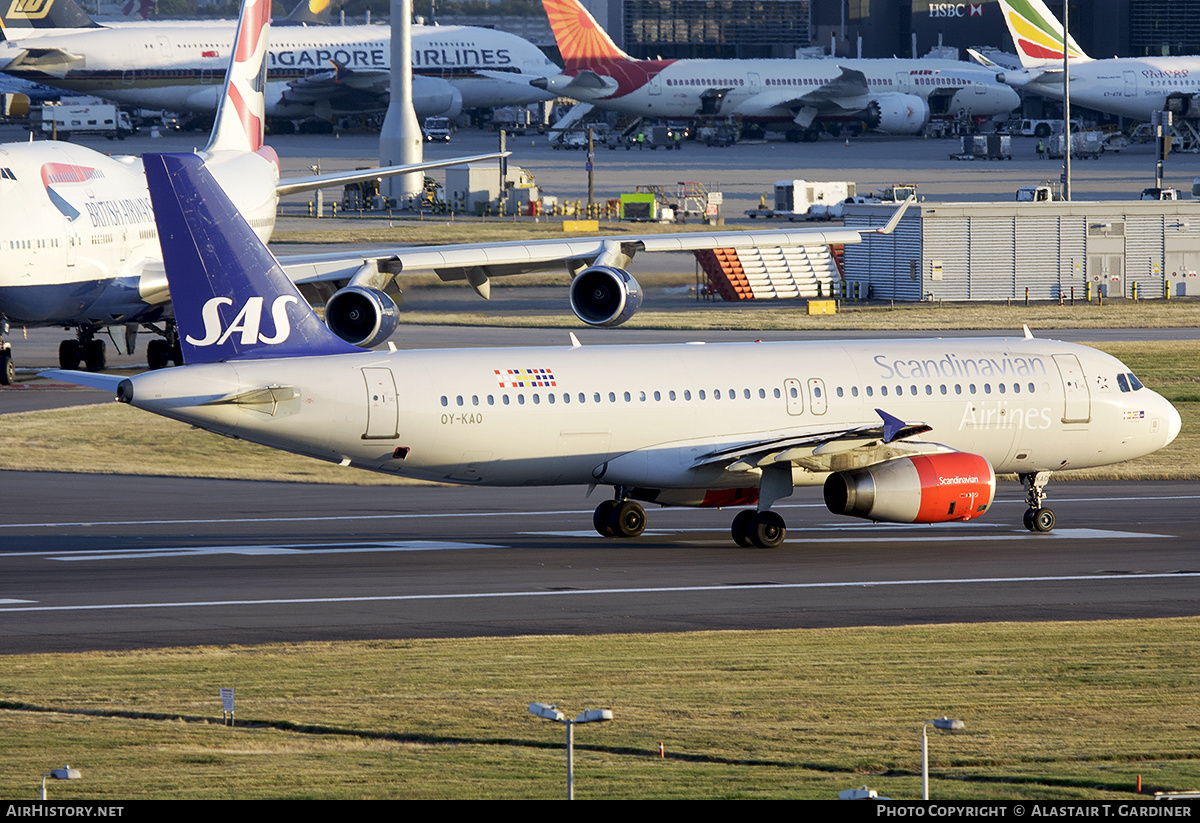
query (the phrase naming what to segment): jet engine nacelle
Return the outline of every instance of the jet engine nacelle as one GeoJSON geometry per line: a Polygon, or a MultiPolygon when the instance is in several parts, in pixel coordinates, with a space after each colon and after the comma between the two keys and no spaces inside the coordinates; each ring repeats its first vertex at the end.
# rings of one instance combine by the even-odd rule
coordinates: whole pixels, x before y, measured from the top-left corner
{"type": "Polygon", "coordinates": [[[895,93],[883,95],[868,103],[866,121],[868,126],[873,129],[888,133],[901,134],[914,134],[920,132],[930,120],[930,110],[928,104],[924,99],[916,95],[895,93]]]}
{"type": "Polygon", "coordinates": [[[833,473],[827,479],[824,486],[824,499],[830,512],[884,522],[907,523],[928,523],[971,520],[982,514],[994,499],[996,486],[994,470],[983,456],[960,452],[951,452],[899,458],[860,469],[833,473]]]}
{"type": "Polygon", "coordinates": [[[413,75],[412,91],[414,111],[418,117],[439,116],[453,118],[461,114],[463,106],[461,90],[441,78],[433,78],[420,75],[413,75]]]}
{"type": "Polygon", "coordinates": [[[332,295],[325,303],[325,323],[339,337],[357,346],[369,348],[384,342],[396,329],[399,321],[397,304],[389,295],[377,289],[361,286],[347,286],[332,295]]]}
{"type": "Polygon", "coordinates": [[[592,326],[613,326],[622,324],[633,316],[641,306],[642,296],[638,283],[627,271],[615,267],[600,265],[584,269],[572,281],[569,292],[571,308],[579,319],[592,326]]]}

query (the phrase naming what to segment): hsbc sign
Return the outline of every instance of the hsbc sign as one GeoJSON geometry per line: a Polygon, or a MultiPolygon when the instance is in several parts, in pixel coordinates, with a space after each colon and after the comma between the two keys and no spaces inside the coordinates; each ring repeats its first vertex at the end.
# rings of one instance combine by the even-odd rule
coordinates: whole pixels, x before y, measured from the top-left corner
{"type": "Polygon", "coordinates": [[[929,8],[929,17],[934,18],[952,18],[983,17],[984,3],[930,3],[929,8]]]}

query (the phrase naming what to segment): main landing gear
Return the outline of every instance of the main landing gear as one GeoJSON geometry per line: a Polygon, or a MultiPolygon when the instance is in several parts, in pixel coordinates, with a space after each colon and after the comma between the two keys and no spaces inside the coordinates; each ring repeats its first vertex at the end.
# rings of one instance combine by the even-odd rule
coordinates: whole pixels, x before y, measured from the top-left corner
{"type": "MultiPolygon", "coordinates": [[[[179,341],[177,326],[173,321],[168,320],[162,333],[164,337],[153,339],[147,343],[147,360],[150,369],[155,370],[165,368],[171,365],[182,365],[183,361],[179,341]]],[[[148,326],[146,327],[158,331],[156,327],[148,326]]]]}
{"type": "Polygon", "coordinates": [[[734,541],[741,547],[775,548],[783,542],[786,536],[786,528],[783,517],[772,511],[743,510],[736,515],[732,523],[731,530],[734,541]]]}
{"type": "Polygon", "coordinates": [[[1019,475],[1026,492],[1026,499],[1029,506],[1023,517],[1023,523],[1026,529],[1032,532],[1048,532],[1054,529],[1055,523],[1055,514],[1050,508],[1043,508],[1042,504],[1046,497],[1045,488],[1050,478],[1050,472],[1036,472],[1019,475]]]}
{"type": "MultiPolygon", "coordinates": [[[[643,507],[635,501],[624,499],[605,500],[594,512],[593,521],[594,527],[599,534],[606,537],[630,538],[639,536],[644,532],[646,517],[643,507]]],[[[624,497],[619,489],[618,498],[624,497]]]]}
{"type": "Polygon", "coordinates": [[[106,345],[104,341],[96,338],[95,335],[98,330],[96,327],[80,326],[77,332],[77,338],[61,341],[59,349],[59,366],[65,370],[77,370],[82,361],[88,371],[98,372],[103,370],[106,366],[106,345]]]}
{"type": "MultiPolygon", "coordinates": [[[[731,529],[732,538],[739,547],[775,548],[785,541],[787,533],[785,522],[780,515],[770,510],[770,506],[778,500],[790,495],[793,489],[790,463],[768,465],[763,468],[758,493],[758,508],[740,511],[733,519],[731,529]]],[[[642,505],[629,498],[630,487],[616,486],[614,499],[604,501],[596,509],[593,516],[593,527],[603,537],[633,538],[642,535],[646,524],[646,515],[642,505]]],[[[673,505],[702,505],[698,499],[689,503],[675,501],[673,505]]],[[[657,499],[653,496],[644,499],[657,499]]]]}

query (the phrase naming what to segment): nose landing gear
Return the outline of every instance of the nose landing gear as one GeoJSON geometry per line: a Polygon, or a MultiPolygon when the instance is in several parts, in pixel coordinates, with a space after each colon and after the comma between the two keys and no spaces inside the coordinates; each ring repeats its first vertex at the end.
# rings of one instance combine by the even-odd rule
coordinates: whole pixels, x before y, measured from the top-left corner
{"type": "Polygon", "coordinates": [[[1026,529],[1032,532],[1048,532],[1054,529],[1055,523],[1055,514],[1051,509],[1043,507],[1043,503],[1046,498],[1045,487],[1050,479],[1050,472],[1037,472],[1019,475],[1026,492],[1026,499],[1029,506],[1023,517],[1023,524],[1026,529]]]}

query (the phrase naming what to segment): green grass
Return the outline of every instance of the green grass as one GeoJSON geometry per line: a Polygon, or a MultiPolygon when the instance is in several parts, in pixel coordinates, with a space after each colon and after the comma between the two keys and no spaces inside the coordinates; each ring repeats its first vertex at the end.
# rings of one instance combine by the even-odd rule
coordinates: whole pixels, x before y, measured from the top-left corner
{"type": "Polygon", "coordinates": [[[577,730],[577,795],[581,798],[827,798],[864,783],[898,799],[920,797],[919,746],[921,722],[945,714],[966,721],[963,734],[930,734],[932,793],[937,798],[1132,799],[1137,774],[1151,791],[1200,785],[1194,701],[1200,673],[1199,619],[1092,623],[999,624],[749,632],[391,641],[4,657],[0,678],[5,745],[0,750],[0,797],[34,797],[39,774],[65,762],[84,771],[82,782],[52,785],[52,798],[558,798],[564,792],[563,728],[528,715],[529,701],[557,702],[570,717],[588,707],[611,707],[615,721],[577,730]],[[237,688],[237,728],[222,727],[217,692],[222,685],[237,688]]]}

